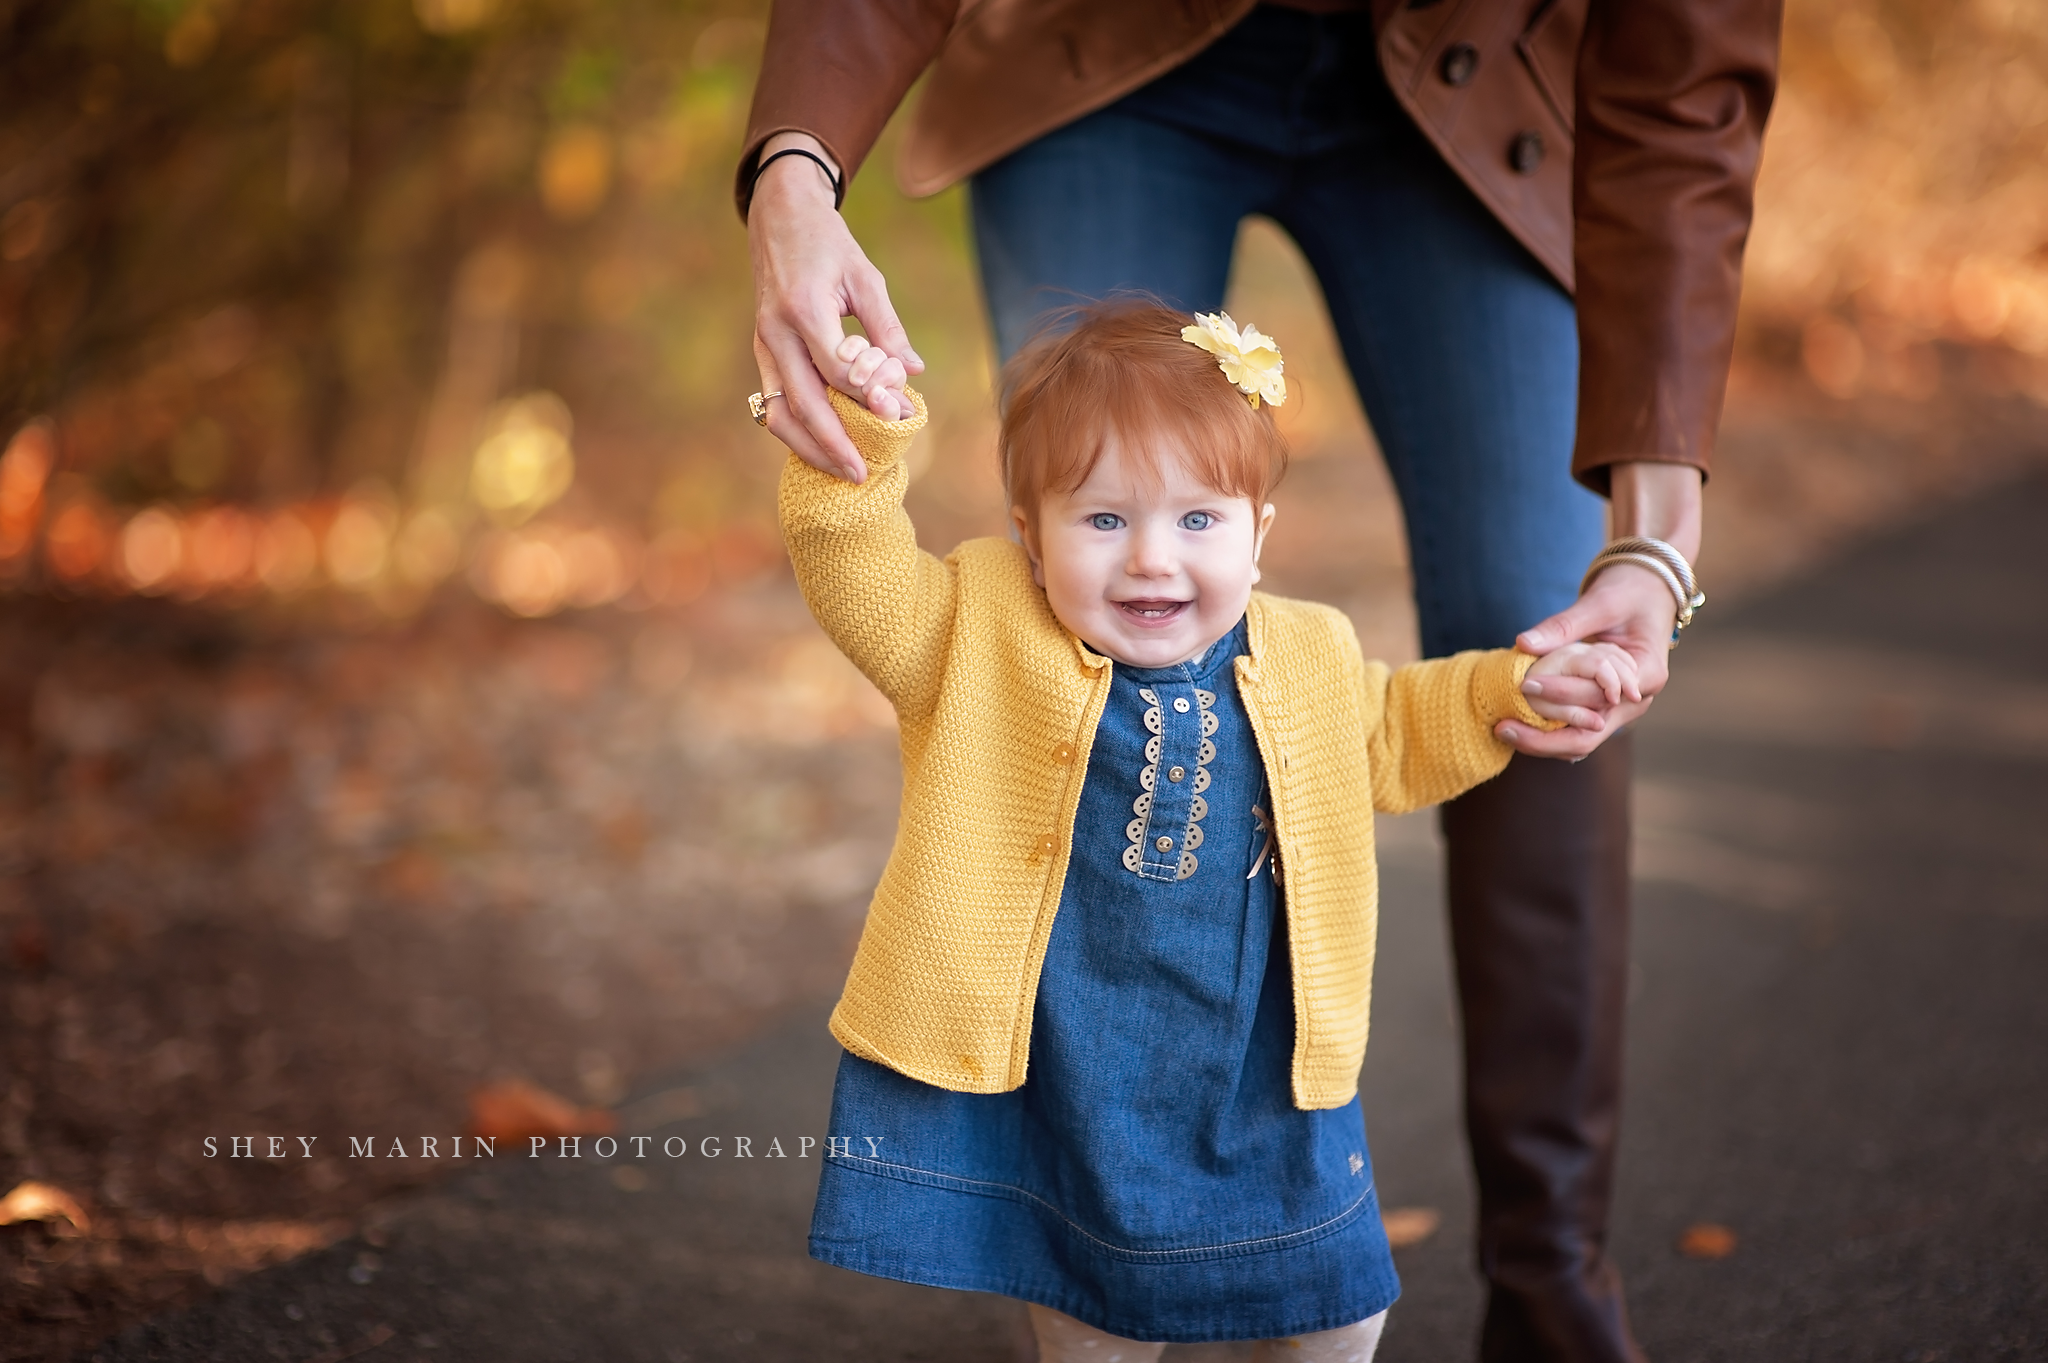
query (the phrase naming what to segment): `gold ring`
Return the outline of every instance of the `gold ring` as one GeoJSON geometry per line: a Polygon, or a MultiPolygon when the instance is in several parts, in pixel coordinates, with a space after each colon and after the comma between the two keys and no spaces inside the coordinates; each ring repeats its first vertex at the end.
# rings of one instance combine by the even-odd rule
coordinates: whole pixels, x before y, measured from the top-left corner
{"type": "Polygon", "coordinates": [[[781,390],[764,393],[758,392],[749,396],[747,400],[750,413],[755,424],[766,427],[768,416],[767,404],[769,401],[784,395],[781,390]]]}

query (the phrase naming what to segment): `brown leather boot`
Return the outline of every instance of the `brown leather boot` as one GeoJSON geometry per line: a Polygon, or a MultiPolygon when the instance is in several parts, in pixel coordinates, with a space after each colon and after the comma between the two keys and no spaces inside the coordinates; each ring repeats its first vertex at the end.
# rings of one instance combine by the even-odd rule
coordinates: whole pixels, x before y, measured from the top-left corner
{"type": "Polygon", "coordinates": [[[1516,755],[1501,776],[1443,807],[1451,928],[1463,1020],[1466,1122],[1479,1189],[1479,1262],[1490,1288],[1480,1351],[1481,1363],[1643,1363],[1627,1323],[1619,1279],[1605,1252],[1617,1136],[1627,964],[1630,738],[1622,733],[1580,764],[1516,755]]]}

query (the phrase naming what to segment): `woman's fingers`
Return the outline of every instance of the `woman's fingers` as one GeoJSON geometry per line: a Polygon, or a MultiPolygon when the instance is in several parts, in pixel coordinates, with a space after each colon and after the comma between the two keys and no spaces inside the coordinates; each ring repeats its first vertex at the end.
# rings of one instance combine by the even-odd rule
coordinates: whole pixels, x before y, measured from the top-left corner
{"type": "Polygon", "coordinates": [[[811,332],[770,309],[757,322],[757,353],[768,356],[761,364],[766,393],[781,390],[785,397],[769,402],[769,429],[811,467],[855,482],[864,481],[864,465],[825,396],[825,385],[819,366],[820,357],[837,370],[829,343],[821,353],[811,332]]]}
{"type": "Polygon", "coordinates": [[[1551,731],[1538,730],[1516,721],[1502,721],[1495,729],[1496,736],[1512,745],[1517,751],[1534,756],[1572,759],[1583,756],[1597,747],[1603,736],[1574,728],[1551,731]]]}
{"type": "Polygon", "coordinates": [[[1651,701],[1647,699],[1641,702],[1625,704],[1612,708],[1602,718],[1602,727],[1598,729],[1570,726],[1555,730],[1541,730],[1516,720],[1503,720],[1495,726],[1494,733],[1518,751],[1529,755],[1553,758],[1578,759],[1596,750],[1608,735],[1639,718],[1650,707],[1651,701]]]}
{"type": "Polygon", "coordinates": [[[921,374],[926,365],[912,347],[909,338],[892,305],[884,277],[871,263],[863,260],[861,266],[850,271],[847,282],[853,314],[879,347],[902,363],[909,374],[921,374]]]}
{"type": "Polygon", "coordinates": [[[801,341],[790,335],[795,358],[779,353],[774,345],[757,333],[756,351],[765,393],[780,391],[782,396],[767,402],[767,429],[811,467],[854,483],[865,482],[866,469],[826,396],[826,389],[801,341]]]}

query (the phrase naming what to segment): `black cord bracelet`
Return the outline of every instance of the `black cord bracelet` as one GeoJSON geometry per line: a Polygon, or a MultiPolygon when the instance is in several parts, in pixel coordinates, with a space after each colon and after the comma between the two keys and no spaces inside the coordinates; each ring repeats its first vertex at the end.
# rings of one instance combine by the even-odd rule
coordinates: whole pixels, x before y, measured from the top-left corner
{"type": "Polygon", "coordinates": [[[844,180],[835,175],[831,167],[822,157],[807,149],[798,147],[788,147],[762,158],[757,165],[750,184],[750,196],[760,177],[773,162],[782,158],[794,156],[809,159],[822,170],[833,190],[835,212],[842,207],[844,196],[844,180]]]}

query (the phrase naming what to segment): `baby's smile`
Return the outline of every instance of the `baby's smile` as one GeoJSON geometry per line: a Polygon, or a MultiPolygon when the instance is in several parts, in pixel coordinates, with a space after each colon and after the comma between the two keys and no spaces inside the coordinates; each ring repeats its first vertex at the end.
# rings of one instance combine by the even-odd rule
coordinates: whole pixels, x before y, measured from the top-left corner
{"type": "Polygon", "coordinates": [[[1140,598],[1116,603],[1126,614],[1143,623],[1165,623],[1178,618],[1192,602],[1183,600],[1140,598]]]}

